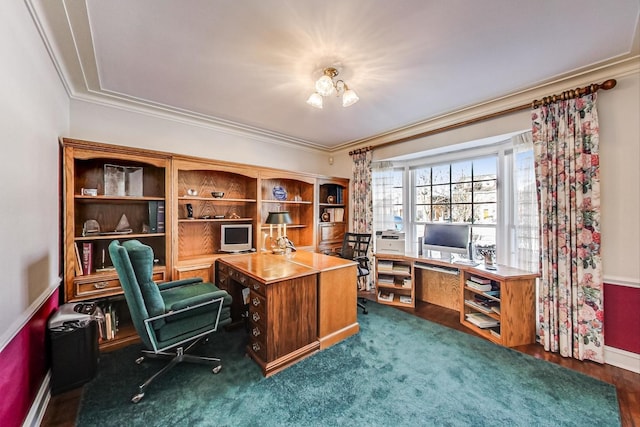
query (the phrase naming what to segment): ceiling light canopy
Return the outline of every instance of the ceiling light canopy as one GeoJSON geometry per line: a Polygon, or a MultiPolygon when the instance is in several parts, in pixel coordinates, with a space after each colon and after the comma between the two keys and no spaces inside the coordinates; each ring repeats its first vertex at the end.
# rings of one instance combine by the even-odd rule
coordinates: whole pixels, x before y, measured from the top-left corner
{"type": "Polygon", "coordinates": [[[342,101],[343,107],[347,107],[356,103],[360,99],[353,90],[349,89],[346,83],[342,80],[338,80],[334,82],[334,78],[339,74],[338,70],[331,67],[323,69],[323,76],[318,79],[315,84],[316,91],[308,98],[307,103],[316,108],[323,109],[323,97],[334,95],[334,94],[339,97],[342,96],[342,101]]]}

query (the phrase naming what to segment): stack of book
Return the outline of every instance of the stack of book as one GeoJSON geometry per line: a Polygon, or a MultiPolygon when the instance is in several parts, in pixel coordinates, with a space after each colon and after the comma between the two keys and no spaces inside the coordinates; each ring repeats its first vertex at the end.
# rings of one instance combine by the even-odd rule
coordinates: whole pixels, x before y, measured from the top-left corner
{"type": "Polygon", "coordinates": [[[410,266],[402,264],[393,264],[392,270],[395,272],[400,273],[405,273],[409,274],[410,272],[410,266]]]}
{"type": "Polygon", "coordinates": [[[381,260],[377,262],[378,271],[382,271],[391,272],[393,271],[393,261],[381,260]]]}
{"type": "Polygon", "coordinates": [[[468,280],[466,281],[466,285],[473,289],[481,291],[491,291],[492,287],[491,280],[478,277],[474,276],[470,276],[468,280]]]}
{"type": "Polygon", "coordinates": [[[382,290],[378,292],[378,300],[388,302],[392,302],[394,298],[394,293],[392,292],[382,291],[382,290]]]}
{"type": "Polygon", "coordinates": [[[394,286],[394,276],[382,274],[379,274],[377,280],[379,284],[388,285],[394,286]]]}
{"type": "Polygon", "coordinates": [[[405,288],[411,288],[412,284],[412,281],[410,277],[407,277],[403,279],[402,283],[402,287],[405,288]]]}
{"type": "Polygon", "coordinates": [[[488,316],[482,313],[467,313],[466,316],[467,321],[479,327],[484,329],[486,328],[490,328],[498,326],[500,322],[499,321],[488,316]]]}

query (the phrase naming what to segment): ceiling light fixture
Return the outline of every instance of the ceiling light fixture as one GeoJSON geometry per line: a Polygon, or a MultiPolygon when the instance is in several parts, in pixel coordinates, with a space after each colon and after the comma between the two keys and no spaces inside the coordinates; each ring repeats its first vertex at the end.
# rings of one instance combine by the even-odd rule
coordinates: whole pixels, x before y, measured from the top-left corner
{"type": "Polygon", "coordinates": [[[323,98],[334,94],[339,97],[342,96],[342,101],[343,107],[347,107],[356,103],[360,99],[353,90],[349,89],[346,83],[342,80],[338,80],[334,82],[334,78],[339,74],[338,70],[332,67],[328,67],[323,70],[323,76],[318,79],[315,84],[316,91],[310,96],[306,102],[313,107],[321,109],[323,108],[323,98]]]}

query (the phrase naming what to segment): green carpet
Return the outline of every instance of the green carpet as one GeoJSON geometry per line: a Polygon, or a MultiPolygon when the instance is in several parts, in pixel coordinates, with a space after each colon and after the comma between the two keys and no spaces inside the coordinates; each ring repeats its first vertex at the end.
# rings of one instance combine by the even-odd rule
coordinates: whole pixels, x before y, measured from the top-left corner
{"type": "Polygon", "coordinates": [[[78,418],[78,426],[154,426],[159,425],[218,426],[561,426],[620,426],[620,418],[615,388],[611,385],[581,374],[410,315],[390,307],[369,302],[369,315],[359,314],[360,333],[269,378],[263,378],[257,365],[243,353],[247,335],[241,330],[219,333],[213,341],[202,347],[203,353],[223,357],[223,370],[214,376],[206,366],[186,364],[179,365],[152,385],[141,402],[137,404],[129,402],[138,384],[158,369],[162,362],[150,360],[138,366],[134,362],[140,348],[136,345],[101,355],[98,376],[86,386],[78,418]]]}

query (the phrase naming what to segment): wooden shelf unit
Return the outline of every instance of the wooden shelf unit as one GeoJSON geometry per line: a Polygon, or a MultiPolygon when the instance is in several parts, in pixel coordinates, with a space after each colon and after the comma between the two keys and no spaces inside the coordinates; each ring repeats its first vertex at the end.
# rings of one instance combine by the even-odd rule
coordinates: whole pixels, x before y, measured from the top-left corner
{"type": "Polygon", "coordinates": [[[499,266],[496,272],[481,268],[470,268],[462,271],[461,280],[460,322],[480,335],[497,344],[509,347],[528,344],[535,342],[535,275],[530,274],[507,267],[499,266]],[[481,328],[469,321],[466,316],[472,313],[479,313],[484,314],[499,322],[499,326],[492,328],[481,328]],[[471,287],[466,283],[473,277],[489,280],[493,289],[500,292],[499,297],[487,295],[484,291],[471,287]],[[499,314],[468,302],[475,300],[477,296],[495,301],[499,309],[499,314]]]}
{"type": "MultiPolygon", "coordinates": [[[[62,253],[64,262],[63,277],[65,302],[76,302],[88,300],[103,300],[122,295],[123,291],[109,256],[108,247],[111,241],[137,239],[153,248],[156,261],[153,274],[154,280],[161,282],[167,279],[167,267],[170,262],[171,210],[166,208],[170,205],[170,157],[163,153],[131,149],[70,139],[61,139],[62,148],[64,232],[62,253]],[[105,164],[141,170],[142,176],[140,181],[142,194],[128,195],[125,188],[123,194],[106,194],[105,164]],[[158,218],[151,218],[150,207],[152,203],[163,203],[165,208],[164,217],[164,230],[151,230],[158,218]],[[128,233],[115,233],[116,228],[124,214],[132,231],[128,233]],[[92,230],[85,230],[85,224],[92,219],[98,222],[100,234],[92,230]],[[95,195],[86,194],[87,189],[94,191],[95,195]]],[[[118,312],[121,319],[115,338],[101,340],[100,349],[115,348],[138,338],[130,324],[127,305],[123,300],[118,305],[118,312]]]]}
{"type": "Polygon", "coordinates": [[[315,177],[298,174],[293,174],[274,171],[263,171],[260,175],[260,206],[259,210],[260,224],[260,241],[262,241],[264,233],[269,233],[269,226],[266,222],[269,212],[288,211],[293,223],[287,225],[287,236],[298,249],[314,250],[316,245],[314,238],[314,205],[315,177]]]}
{"type": "Polygon", "coordinates": [[[376,285],[377,299],[378,303],[402,307],[406,307],[415,308],[414,263],[401,257],[390,255],[384,255],[378,254],[375,258],[376,285]],[[384,294],[393,295],[392,299],[388,300],[383,297],[384,294]],[[409,298],[407,302],[401,300],[405,298],[409,298]]]}
{"type": "MultiPolygon", "coordinates": [[[[156,259],[152,278],[157,282],[196,277],[215,283],[215,261],[225,255],[220,253],[220,226],[226,223],[252,224],[254,248],[261,250],[263,243],[263,234],[270,230],[265,221],[269,211],[288,210],[294,223],[287,226],[287,235],[299,249],[318,251],[319,191],[323,192],[323,200],[339,188],[344,188],[343,203],[330,204],[345,208],[344,229],[348,210],[348,179],[328,177],[162,152],[66,138],[61,138],[63,185],[63,239],[62,243],[64,303],[92,300],[99,302],[122,296],[123,292],[115,270],[101,269],[112,265],[108,253],[108,245],[113,240],[137,239],[153,248],[156,259]],[[105,164],[142,169],[142,192],[134,195],[105,194],[105,164]],[[150,207],[164,202],[164,231],[153,230],[150,218],[150,207]],[[83,244],[92,246],[92,274],[81,274],[83,244]],[[82,235],[86,220],[97,220],[102,234],[82,235]],[[124,213],[133,232],[125,234],[114,233],[124,213]],[[280,201],[274,192],[276,187],[282,190],[277,195],[287,194],[280,201]],[[222,197],[214,198],[211,192],[224,192],[222,197]],[[82,189],[95,189],[95,195],[86,193],[82,189]],[[189,217],[187,205],[192,208],[193,218],[189,217]]],[[[118,333],[114,339],[100,343],[101,350],[116,348],[137,339],[134,329],[127,323],[126,316],[121,316],[118,333]]],[[[341,241],[344,230],[338,226],[335,239],[341,241]]],[[[129,312],[123,298],[117,310],[129,312]]]]}
{"type": "Polygon", "coordinates": [[[243,165],[231,164],[187,158],[174,158],[172,164],[174,180],[173,191],[174,198],[173,209],[177,213],[173,233],[173,280],[195,277],[201,277],[205,280],[214,281],[215,275],[215,260],[220,257],[221,225],[227,223],[241,223],[252,224],[252,239],[254,248],[258,245],[257,214],[257,190],[258,172],[243,165]],[[211,192],[224,192],[222,197],[214,198],[211,192]],[[193,211],[190,217],[188,206],[193,211]]]}
{"type": "Polygon", "coordinates": [[[330,254],[340,252],[345,232],[348,230],[348,220],[349,180],[334,178],[329,179],[318,179],[317,184],[318,204],[318,210],[316,218],[318,218],[317,245],[317,251],[321,253],[330,254]],[[341,217],[330,218],[329,212],[339,210],[342,212],[341,217]],[[324,218],[322,214],[326,214],[324,218]]]}

